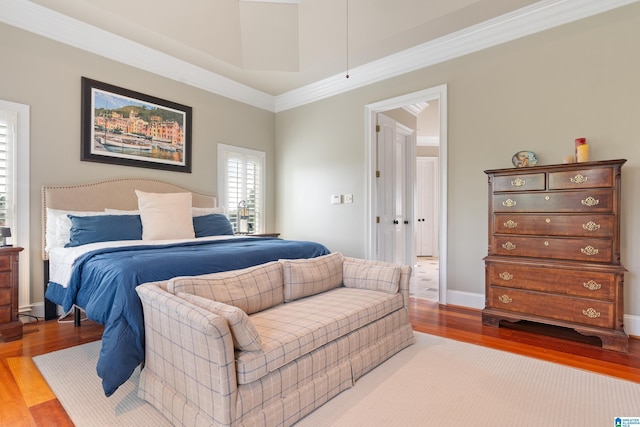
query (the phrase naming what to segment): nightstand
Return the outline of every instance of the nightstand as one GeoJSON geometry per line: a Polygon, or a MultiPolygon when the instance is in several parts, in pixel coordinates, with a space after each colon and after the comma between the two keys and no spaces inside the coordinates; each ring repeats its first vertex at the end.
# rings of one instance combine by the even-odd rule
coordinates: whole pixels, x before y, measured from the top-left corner
{"type": "Polygon", "coordinates": [[[252,234],[248,234],[251,236],[260,237],[279,237],[280,233],[256,233],[252,234]]]}
{"type": "Polygon", "coordinates": [[[24,249],[20,247],[0,247],[0,333],[6,342],[21,339],[23,332],[23,325],[18,316],[18,290],[19,282],[18,278],[19,270],[19,252],[24,249]]]}

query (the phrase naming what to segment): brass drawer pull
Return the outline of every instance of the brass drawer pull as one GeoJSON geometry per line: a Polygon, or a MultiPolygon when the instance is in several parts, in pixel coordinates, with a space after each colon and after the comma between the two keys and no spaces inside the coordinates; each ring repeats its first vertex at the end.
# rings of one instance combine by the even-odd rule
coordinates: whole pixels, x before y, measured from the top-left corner
{"type": "Polygon", "coordinates": [[[547,195],[544,197],[545,201],[549,201],[550,199],[550,197],[551,196],[547,195]]]}
{"type": "Polygon", "coordinates": [[[513,180],[512,179],[511,184],[512,186],[519,187],[523,186],[526,184],[526,180],[519,178],[517,178],[513,180]]]}
{"type": "Polygon", "coordinates": [[[515,249],[517,247],[511,242],[507,242],[503,244],[502,243],[502,248],[503,248],[510,251],[515,249]]]}
{"type": "Polygon", "coordinates": [[[583,286],[588,289],[592,291],[598,290],[601,289],[602,285],[598,283],[593,280],[588,281],[590,282],[583,283],[583,286]]]}
{"type": "Polygon", "coordinates": [[[550,223],[551,221],[551,219],[550,218],[546,218],[545,221],[546,223],[550,223]]]}
{"type": "Polygon", "coordinates": [[[597,255],[599,251],[598,249],[592,247],[592,246],[588,246],[584,248],[581,248],[581,253],[586,254],[584,255],[590,256],[597,255]]]}
{"type": "MultiPolygon", "coordinates": [[[[505,294],[506,295],[500,295],[498,299],[503,303],[507,304],[512,302],[512,298],[505,294]]],[[[599,316],[599,313],[598,314],[599,316]]]]}
{"type": "Polygon", "coordinates": [[[547,241],[545,241],[544,244],[544,246],[549,246],[549,242],[547,241]]]}
{"type": "Polygon", "coordinates": [[[510,229],[515,228],[517,227],[517,223],[512,220],[508,220],[503,224],[504,226],[505,227],[510,229]]]}
{"type": "Polygon", "coordinates": [[[591,207],[595,206],[599,204],[599,200],[591,196],[590,196],[580,202],[586,206],[591,207]]]}
{"type": "Polygon", "coordinates": [[[499,277],[504,280],[507,281],[513,279],[513,275],[505,271],[505,272],[499,274],[499,277]]]}
{"type": "Polygon", "coordinates": [[[600,225],[592,221],[590,221],[585,224],[582,225],[583,229],[587,230],[588,231],[596,231],[600,229],[600,225]]]}
{"type": "Polygon", "coordinates": [[[587,310],[583,310],[583,314],[588,317],[592,319],[600,317],[601,313],[592,308],[588,308],[587,310]]]}
{"type": "Polygon", "coordinates": [[[585,183],[588,181],[588,177],[585,177],[579,173],[572,178],[569,180],[573,183],[580,184],[585,183]]]}
{"type": "Polygon", "coordinates": [[[517,202],[511,199],[508,199],[501,204],[506,207],[512,207],[516,206],[517,202]]]}

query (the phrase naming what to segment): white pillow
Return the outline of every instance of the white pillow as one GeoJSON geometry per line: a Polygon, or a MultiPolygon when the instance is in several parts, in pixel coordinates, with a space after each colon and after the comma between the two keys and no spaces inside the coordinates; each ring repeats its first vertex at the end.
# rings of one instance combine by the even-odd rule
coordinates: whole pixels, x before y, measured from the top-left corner
{"type": "MultiPolygon", "coordinates": [[[[206,208],[194,207],[192,209],[192,216],[194,217],[203,216],[211,214],[225,214],[225,207],[206,208]]],[[[141,211],[137,210],[125,210],[106,208],[104,212],[108,214],[119,215],[139,215],[141,211]]]]}
{"type": "Polygon", "coordinates": [[[135,190],[138,200],[138,205],[143,229],[142,240],[184,239],[195,238],[191,209],[192,199],[191,193],[148,193],[137,190],[135,190]]]}
{"type": "Polygon", "coordinates": [[[83,216],[89,216],[104,215],[106,212],[92,211],[74,211],[46,208],[46,242],[45,251],[48,251],[54,248],[63,247],[69,242],[70,238],[71,221],[68,215],[83,216]]]}

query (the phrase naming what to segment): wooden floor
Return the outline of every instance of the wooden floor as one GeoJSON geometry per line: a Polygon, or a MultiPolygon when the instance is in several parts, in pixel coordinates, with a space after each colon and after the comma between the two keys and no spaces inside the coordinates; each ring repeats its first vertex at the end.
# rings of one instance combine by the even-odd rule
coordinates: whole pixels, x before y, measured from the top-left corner
{"type": "MultiPolygon", "coordinates": [[[[453,306],[442,306],[428,300],[412,298],[410,308],[411,321],[415,330],[456,340],[475,344],[567,365],[640,383],[640,339],[631,339],[629,355],[601,349],[595,341],[564,329],[531,324],[495,328],[481,325],[481,311],[453,306]]],[[[0,341],[0,426],[74,426],[32,362],[34,356],[101,339],[102,327],[89,321],[84,322],[81,328],[75,328],[72,323],[60,323],[53,321],[25,324],[23,339],[6,343],[0,341]]]]}

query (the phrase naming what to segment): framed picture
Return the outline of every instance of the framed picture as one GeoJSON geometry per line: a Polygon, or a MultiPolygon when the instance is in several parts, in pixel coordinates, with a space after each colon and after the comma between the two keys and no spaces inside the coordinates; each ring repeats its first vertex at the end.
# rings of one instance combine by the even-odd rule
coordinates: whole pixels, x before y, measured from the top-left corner
{"type": "Polygon", "coordinates": [[[187,106],[82,77],[82,91],[81,161],[88,161],[149,168],[191,173],[191,134],[192,108],[187,106]]]}

